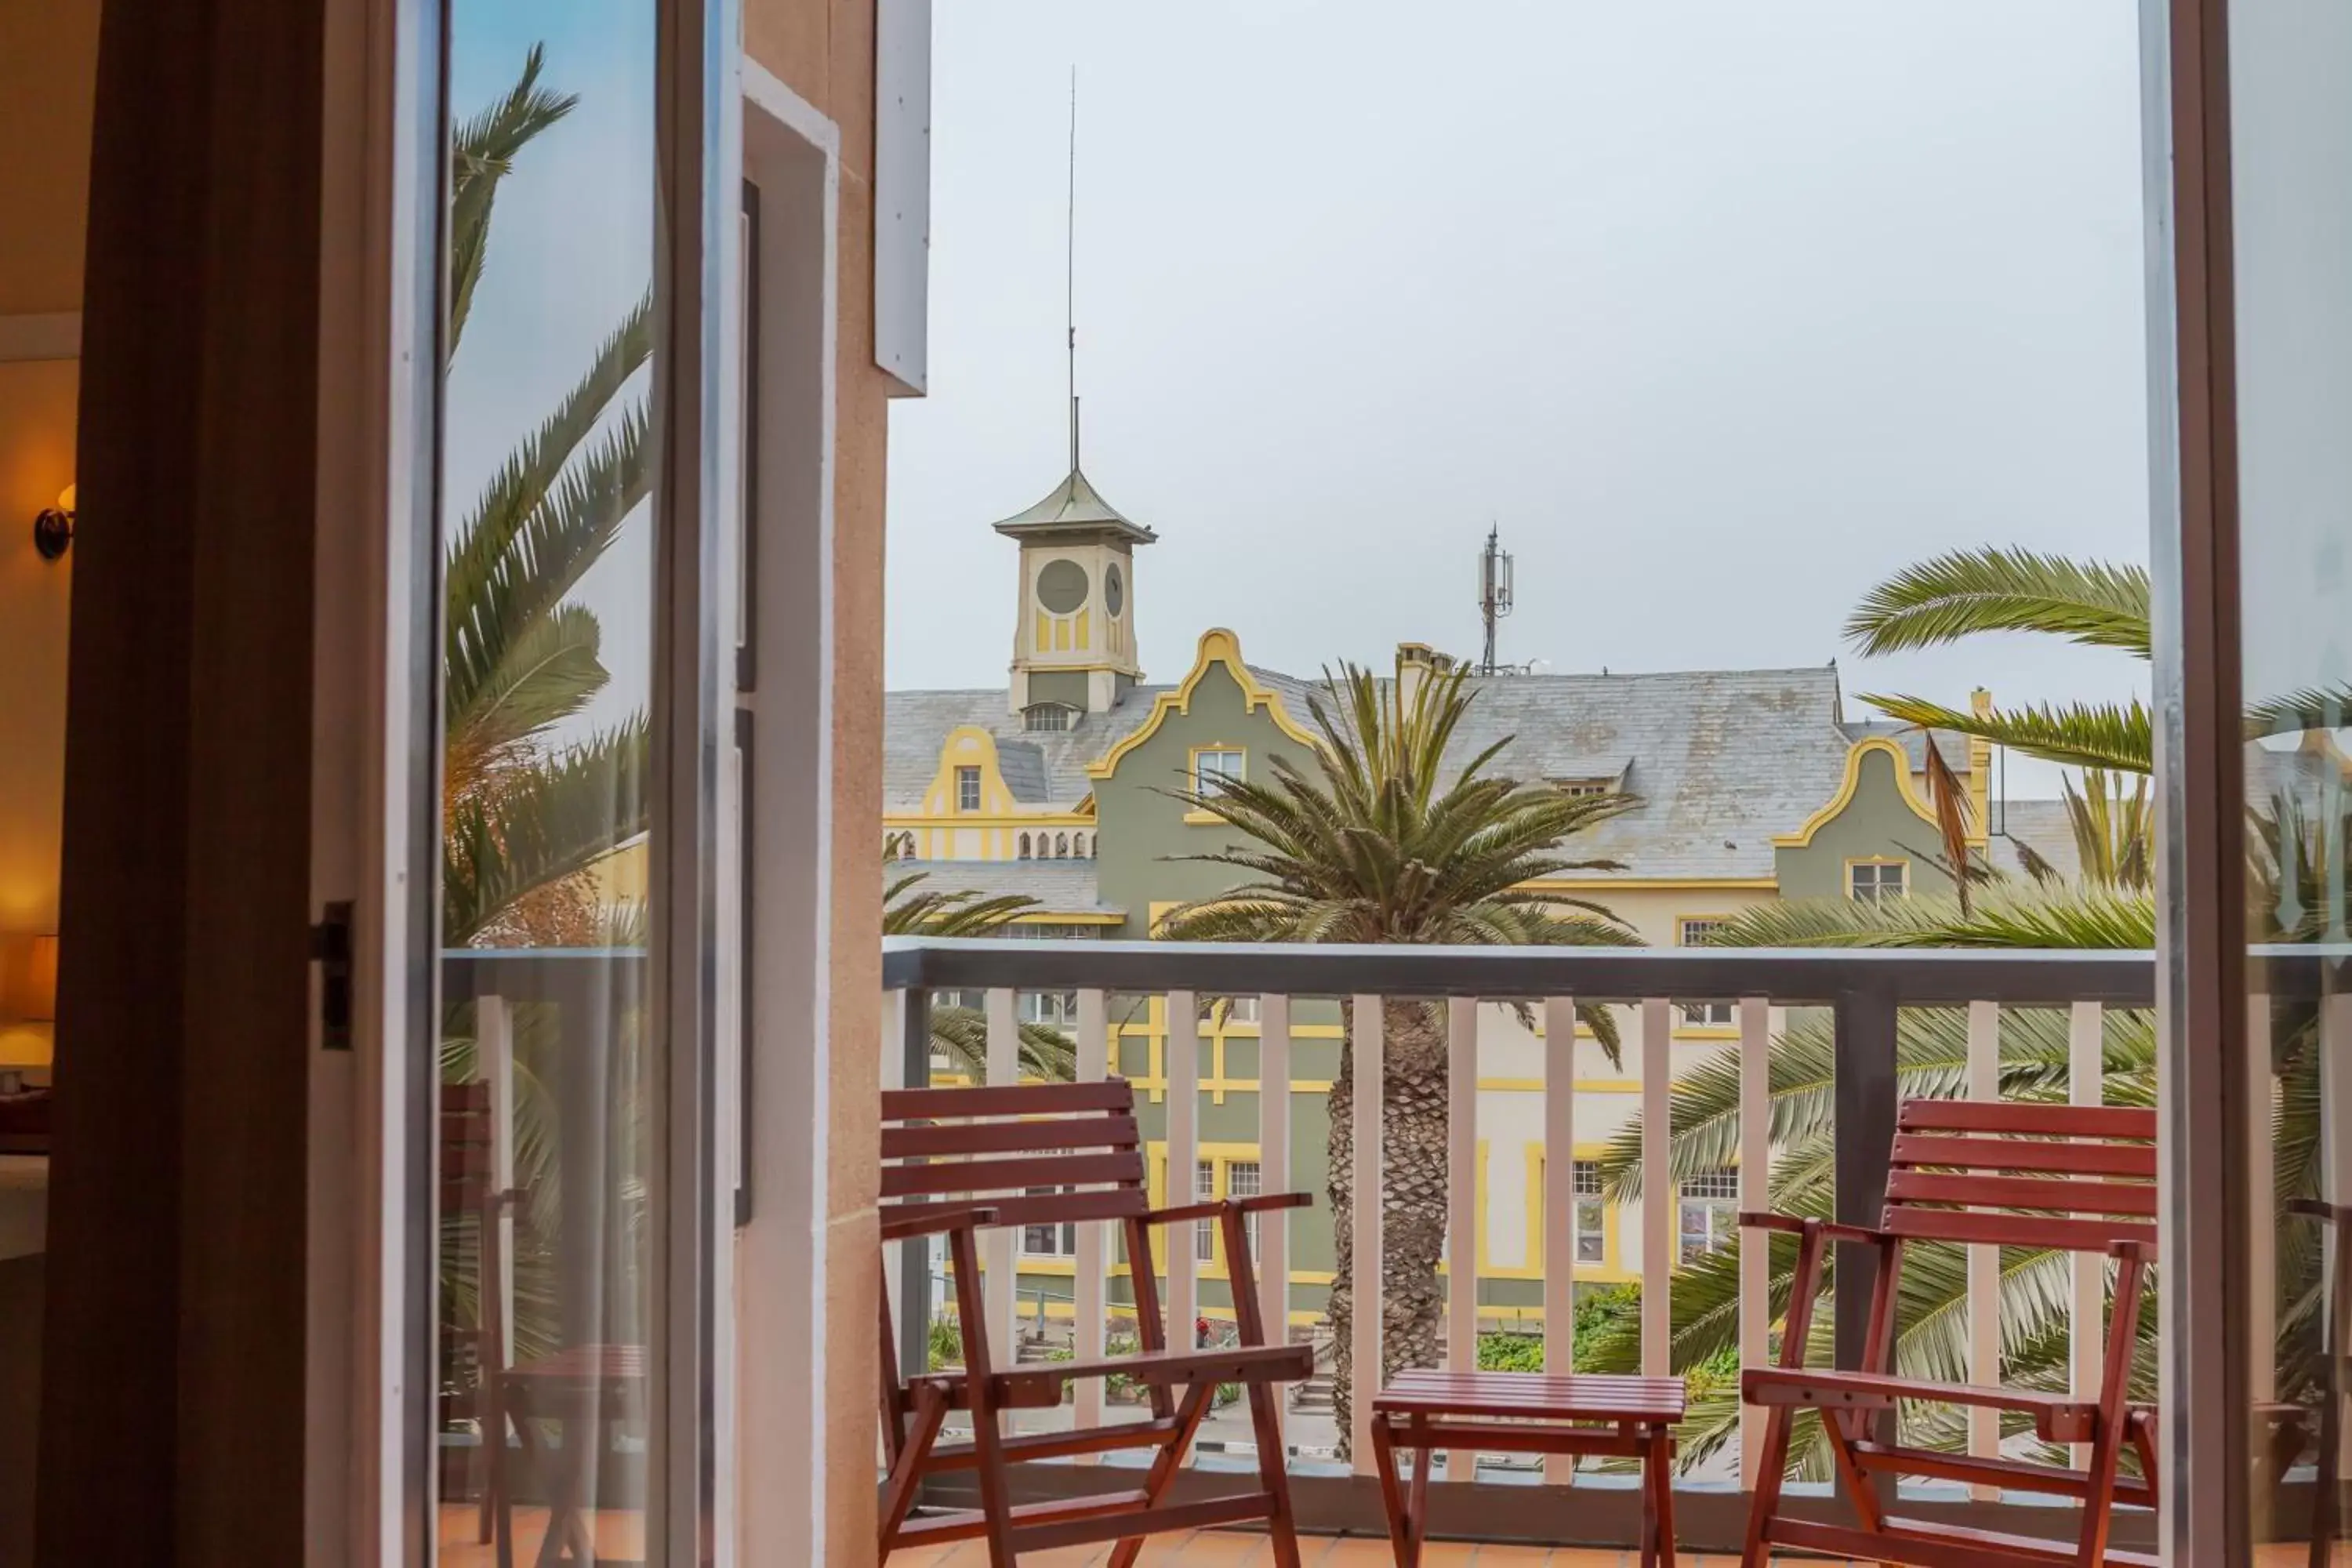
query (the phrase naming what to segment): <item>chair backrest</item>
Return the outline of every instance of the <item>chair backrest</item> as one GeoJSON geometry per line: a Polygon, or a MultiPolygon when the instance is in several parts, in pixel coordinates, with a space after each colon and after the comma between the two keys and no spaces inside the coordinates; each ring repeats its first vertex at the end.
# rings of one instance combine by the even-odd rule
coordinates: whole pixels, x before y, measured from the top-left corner
{"type": "Polygon", "coordinates": [[[893,1090],[883,1093],[881,1195],[885,1218],[984,1201],[995,1210],[997,1227],[1139,1217],[1150,1209],[1141,1136],[1130,1083],[1115,1078],[1102,1082],[893,1090]]]}
{"type": "Polygon", "coordinates": [[[471,1327],[450,1325],[461,1349],[470,1349],[476,1370],[504,1363],[504,1342],[501,1236],[498,1221],[505,1205],[496,1182],[492,1099],[488,1082],[477,1080],[440,1085],[440,1203],[445,1223],[467,1217],[473,1221],[476,1321],[471,1327]]]}
{"type": "Polygon", "coordinates": [[[1917,1099],[1902,1104],[1882,1226],[1905,1237],[2103,1252],[2120,1240],[2156,1246],[2157,1117],[2149,1109],[1917,1099]]]}

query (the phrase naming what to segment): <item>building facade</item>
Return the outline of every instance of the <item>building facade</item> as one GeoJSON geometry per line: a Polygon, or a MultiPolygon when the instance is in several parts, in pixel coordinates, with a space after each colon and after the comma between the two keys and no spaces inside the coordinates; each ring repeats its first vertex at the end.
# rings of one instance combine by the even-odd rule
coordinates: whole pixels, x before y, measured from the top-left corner
{"type": "MultiPolygon", "coordinates": [[[[1173,683],[1151,684],[1133,658],[1136,549],[1157,536],[1123,518],[1076,468],[1044,501],[996,527],[1018,544],[1014,651],[1009,686],[889,693],[885,721],[885,847],[892,877],[920,870],[929,889],[1034,898],[1015,934],[1150,941],[1169,910],[1233,887],[1231,868],[1194,858],[1236,843],[1236,830],[1182,798],[1288,763],[1312,765],[1319,684],[1250,664],[1234,630],[1203,631],[1191,666],[1173,683]]],[[[1568,847],[1574,855],[1622,866],[1545,886],[1599,903],[1655,946],[1696,945],[1729,916],[1780,899],[1889,899],[1951,890],[1926,781],[1926,738],[1892,724],[1846,720],[1837,669],[1793,669],[1499,676],[1482,679],[1453,748],[1462,761],[1501,741],[1496,771],[1636,802],[1568,847]]],[[[1328,1127],[1319,1095],[1336,1074],[1341,1033],[1336,1004],[1294,1011],[1294,1169],[1267,1173],[1258,1157],[1256,999],[1201,999],[1200,1157],[1194,1172],[1171,1173],[1155,1147],[1152,1170],[1160,1194],[1221,1195],[1293,1187],[1320,1194],[1328,1127]]],[[[1480,1009],[1477,1270],[1489,1325],[1540,1321],[1543,1161],[1541,1022],[1498,1004],[1480,1009]]],[[[1576,1049],[1577,1279],[1598,1289],[1638,1281],[1644,1265],[1638,1231],[1601,1193],[1600,1159],[1636,1115],[1638,1015],[1622,1009],[1619,1059],[1588,1037],[1576,1049]]],[[[1985,744],[1940,734],[1935,742],[1970,797],[1974,857],[2015,870],[2020,831],[2043,857],[2072,864],[2058,802],[1991,802],[1992,763],[1985,744]]],[[[1163,1116],[1169,1030],[1163,997],[1112,998],[1110,1061],[1141,1090],[1154,1122],[1163,1116]]],[[[1074,1238],[1043,1226],[1023,1238],[1020,1294],[1024,1319],[1049,1320],[1071,1310],[1074,1238]]],[[[1330,1219],[1320,1208],[1292,1220],[1293,1322],[1318,1319],[1334,1260],[1330,1219]]],[[[1737,1181],[1729,1169],[1687,1184],[1678,1197],[1678,1247],[1687,1257],[1731,1236],[1737,1181]]],[[[1678,1079],[1737,1040],[1730,1002],[1692,997],[1675,1005],[1671,1058],[1678,1079]]],[[[1423,644],[1397,648],[1391,679],[1411,684],[1444,674],[1453,663],[1423,644]]],[[[1017,999],[1023,1022],[1075,1027],[1076,996],[1045,993],[1017,999]]],[[[1224,1310],[1225,1262],[1206,1226],[1196,1242],[1208,1310],[1224,1310]]]]}

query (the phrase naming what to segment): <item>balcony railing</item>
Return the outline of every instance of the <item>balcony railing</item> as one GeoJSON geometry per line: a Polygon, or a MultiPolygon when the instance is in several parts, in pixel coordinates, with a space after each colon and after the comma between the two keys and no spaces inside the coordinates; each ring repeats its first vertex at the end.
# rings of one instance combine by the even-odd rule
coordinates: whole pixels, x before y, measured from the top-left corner
{"type": "MultiPolygon", "coordinates": [[[[886,941],[884,972],[898,1048],[885,1048],[885,1083],[924,1083],[933,1068],[928,997],[938,991],[985,994],[988,1082],[1016,1079],[1020,993],[1074,993],[1077,1075],[1098,1079],[1110,1070],[1112,998],[1165,997],[1165,1167],[1177,1181],[1198,1159],[1202,1063],[1199,997],[1259,997],[1258,1142],[1265,1182],[1279,1184],[1292,1169],[1293,999],[1353,998],[1354,1156],[1352,1365],[1357,1369],[1351,1468],[1370,1476],[1368,1370],[1382,1366],[1381,1274],[1381,1192],[1382,998],[1445,1000],[1450,1091],[1447,1257],[1475,1258],[1479,1004],[1523,1002],[1544,1018],[1541,1130],[1550,1151],[1574,1143],[1576,1004],[1619,1006],[1628,1068],[1638,1063],[1641,1115],[1642,1373],[1668,1375],[1676,1251],[1668,1130],[1675,1005],[1692,998],[1734,998],[1739,1069],[1738,1207],[1769,1209],[1769,1044],[1785,1008],[1829,1008],[1834,1026],[1835,1218],[1866,1226],[1880,1220],[1897,1110],[1897,1021],[1903,1007],[1965,1009],[1968,1095],[1998,1098],[2002,1008],[2065,1009],[2072,1099],[2096,1104],[2104,1092],[2104,1010],[2153,1005],[2156,974],[2151,954],[2104,952],[1643,950],[1283,946],[892,938],[886,941]]],[[[1574,1161],[1549,1157],[1542,1164],[1544,1352],[1549,1370],[1566,1370],[1571,1352],[1574,1161]]],[[[1718,1550],[1734,1543],[1761,1446],[1760,1412],[1741,1413],[1739,1488],[1718,1485],[1681,1510],[1688,1546],[1718,1550]]],[[[1969,1375],[1981,1384],[2000,1381],[1999,1250],[1971,1247],[1968,1278],[1969,1375]]],[[[1076,1356],[1102,1354],[1112,1261],[1098,1225],[1077,1236],[1074,1290],[1076,1356]]],[[[2100,1381],[2103,1263],[2086,1257],[2073,1266],[2071,1382],[2077,1394],[2095,1395],[2100,1381]]],[[[1770,1338],[1767,1247],[1741,1251],[1738,1345],[1742,1366],[1765,1364],[1770,1338]]],[[[1999,1507],[1991,1491],[1928,1487],[1914,1509],[1985,1518],[1997,1508],[2001,1528],[2045,1534],[2065,1528],[2066,1510],[1999,1507]]],[[[1833,1326],[1840,1364],[1858,1364],[1867,1331],[1872,1268],[1860,1258],[1836,1271],[1833,1326]]],[[[1455,1370],[1475,1365],[1478,1270],[1454,1266],[1447,1276],[1445,1358],[1455,1370]]],[[[993,1342],[1005,1343],[1015,1316],[1015,1238],[997,1232],[983,1251],[984,1295],[993,1342]]],[[[899,1265],[899,1319],[907,1364],[922,1365],[931,1310],[929,1268],[915,1257],[899,1265]]],[[[1289,1321],[1289,1244],[1276,1222],[1260,1237],[1259,1277],[1268,1321],[1289,1321]]],[[[1200,1278],[1191,1247],[1171,1244],[1164,1262],[1166,1313],[1173,1333],[1199,1312],[1200,1278]]],[[[2273,983],[2317,994],[2320,961],[2283,949],[2264,969],[2273,983]]],[[[1546,1525],[1554,1539],[1565,1518],[1590,1539],[1612,1540],[1614,1512],[1584,1505],[1546,1525]]],[[[1993,1457],[2001,1437],[1988,1411],[1970,1422],[1969,1451],[1993,1457]]],[[[1486,1501],[1460,1533],[1520,1533],[1486,1501]]],[[[1101,1418],[1101,1385],[1078,1384],[1076,1419],[1101,1418]]],[[[2259,1067],[2249,1104],[2269,1107],[2276,1083],[2259,1067]]],[[[2272,1394],[2271,1357],[2257,1355],[2256,1397],[2272,1394]]],[[[2128,1532],[2153,1526],[2144,1513],[2118,1528],[2128,1532]]],[[[2266,1201],[2272,1186],[2258,1171],[2251,1185],[2266,1201]]],[[[1554,1459],[1548,1481],[1570,1479],[1554,1459]]]]}

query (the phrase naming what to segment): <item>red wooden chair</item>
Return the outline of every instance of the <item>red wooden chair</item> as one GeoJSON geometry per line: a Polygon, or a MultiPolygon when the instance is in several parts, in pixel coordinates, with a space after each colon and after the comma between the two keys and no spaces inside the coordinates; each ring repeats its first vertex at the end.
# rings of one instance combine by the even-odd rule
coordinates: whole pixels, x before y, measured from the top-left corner
{"type": "Polygon", "coordinates": [[[1743,1373],[1743,1398],[1769,1408],[1761,1468],[1741,1563],[1761,1568],[1775,1547],[1929,1568],[2022,1568],[2029,1564],[2157,1564],[2156,1556],[2112,1550],[2107,1543],[2115,1505],[2154,1507],[2158,1494],[2153,1413],[2131,1406],[2126,1394],[2146,1277],[2156,1253],[2157,1117],[2149,1110],[1915,1099],[1901,1108],[1883,1222],[1876,1229],[1769,1214],[1742,1213],[1742,1226],[1799,1236],[1799,1256],[1779,1365],[1743,1373]],[[1895,1306],[1905,1247],[1912,1240],[1991,1244],[2105,1254],[2117,1262],[2100,1392],[2094,1397],[1901,1378],[1893,1372],[1895,1306]],[[2081,1501],[2080,1529],[2074,1542],[2038,1540],[1887,1515],[1871,1481],[1883,1473],[1981,1483],[2081,1501]],[[1872,1423],[1902,1401],[1940,1402],[2026,1414],[2044,1442],[2087,1445],[2090,1462],[2082,1469],[2014,1457],[1976,1458],[1876,1439],[1872,1423]],[[1827,1243],[1861,1241],[1876,1248],[1874,1295],[1862,1367],[1815,1371],[1801,1364],[1827,1243]],[[1805,1407],[1820,1412],[1841,1483],[1858,1518],[1853,1526],[1817,1522],[1778,1513],[1793,1415],[1805,1407]],[[2126,1445],[2139,1455],[2140,1476],[2124,1475],[2119,1463],[2126,1445]]]}
{"type": "MultiPolygon", "coordinates": [[[[2352,1208],[2312,1198],[2293,1201],[2289,1212],[2332,1227],[2335,1236],[2328,1281],[2322,1293],[2324,1314],[2319,1376],[2318,1436],[2308,1560],[2313,1568],[2327,1568],[2340,1525],[2342,1418],[2344,1398],[2352,1386],[2352,1208]]],[[[2285,1472],[2305,1446],[2307,1415],[2301,1406],[2273,1405],[2265,1408],[2273,1419],[2270,1461],[2273,1489],[2284,1480],[2285,1472]]]]}
{"type": "MultiPolygon", "coordinates": [[[[442,1400],[444,1422],[473,1420],[480,1438],[468,1464],[470,1487],[478,1499],[478,1542],[490,1543],[498,1505],[507,1493],[508,1423],[500,1375],[506,1365],[500,1219],[519,1194],[495,1186],[489,1084],[477,1080],[441,1085],[440,1201],[445,1221],[470,1229],[474,1237],[476,1311],[471,1324],[451,1320],[443,1326],[451,1358],[442,1400]]],[[[457,1237],[445,1236],[445,1245],[455,1245],[457,1237]]]]}
{"type": "Polygon", "coordinates": [[[984,1538],[992,1568],[1013,1568],[1020,1552],[1117,1539],[1112,1568],[1129,1568],[1150,1533],[1263,1520],[1270,1526],[1276,1563],[1292,1568],[1299,1563],[1276,1403],[1276,1385],[1312,1375],[1311,1346],[1267,1343],[1259,1310],[1244,1216],[1310,1203],[1307,1194],[1284,1194],[1150,1209],[1131,1085],[1108,1082],[887,1091],[883,1096],[882,1234],[886,1241],[946,1235],[966,1365],[944,1372],[899,1368],[887,1289],[881,1316],[881,1416],[888,1468],[881,1498],[880,1550],[984,1538]],[[1116,1220],[1130,1258],[1141,1353],[1094,1361],[1013,1364],[1000,1370],[985,1328],[975,1237],[982,1227],[1116,1220]],[[1168,1348],[1148,1246],[1150,1227],[1219,1221],[1230,1265],[1240,1344],[1213,1349],[1168,1348]],[[1165,1500],[1219,1383],[1245,1386],[1258,1447],[1258,1483],[1250,1490],[1177,1504],[1165,1500]],[[1154,1450],[1139,1489],[1013,1506],[1007,1472],[1013,1463],[1122,1449],[1154,1450]],[[999,1411],[1056,1407],[1072,1380],[1125,1375],[1149,1390],[1150,1419],[1069,1431],[1008,1435],[998,1430],[999,1411]],[[910,1519],[925,1479],[963,1468],[976,1471],[980,1508],[910,1519]],[[939,1441],[947,1415],[967,1410],[974,1434],[970,1443],[939,1441]]]}

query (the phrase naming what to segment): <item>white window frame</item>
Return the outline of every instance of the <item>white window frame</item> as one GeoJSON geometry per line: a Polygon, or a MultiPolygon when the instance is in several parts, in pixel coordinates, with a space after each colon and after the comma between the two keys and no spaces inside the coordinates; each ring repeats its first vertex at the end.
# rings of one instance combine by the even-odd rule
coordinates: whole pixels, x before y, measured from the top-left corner
{"type": "Polygon", "coordinates": [[[1214,793],[1211,787],[1212,780],[1218,790],[1246,780],[1246,749],[1236,746],[1212,746],[1200,748],[1192,753],[1193,795],[1206,799],[1214,793]],[[1202,764],[1212,759],[1232,759],[1232,768],[1228,770],[1222,765],[1205,770],[1202,764]]]}

